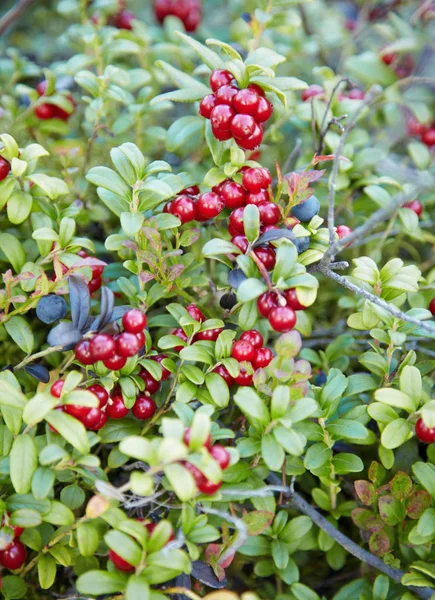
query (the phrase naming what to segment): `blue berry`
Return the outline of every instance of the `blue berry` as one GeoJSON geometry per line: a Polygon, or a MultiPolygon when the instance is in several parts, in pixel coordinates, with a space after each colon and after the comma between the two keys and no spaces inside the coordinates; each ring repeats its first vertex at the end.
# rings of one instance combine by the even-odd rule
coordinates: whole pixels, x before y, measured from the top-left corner
{"type": "Polygon", "coordinates": [[[50,324],[64,317],[67,312],[67,304],[63,297],[52,294],[42,297],[36,308],[36,315],[43,323],[50,324]]]}
{"type": "Polygon", "coordinates": [[[296,247],[298,254],[300,254],[308,250],[310,243],[310,236],[306,236],[304,237],[300,237],[293,240],[293,242],[296,247]]]}
{"type": "Polygon", "coordinates": [[[320,204],[318,199],[313,195],[308,199],[297,205],[292,208],[292,215],[300,221],[305,222],[309,222],[313,217],[319,213],[320,208],[320,204]]]}

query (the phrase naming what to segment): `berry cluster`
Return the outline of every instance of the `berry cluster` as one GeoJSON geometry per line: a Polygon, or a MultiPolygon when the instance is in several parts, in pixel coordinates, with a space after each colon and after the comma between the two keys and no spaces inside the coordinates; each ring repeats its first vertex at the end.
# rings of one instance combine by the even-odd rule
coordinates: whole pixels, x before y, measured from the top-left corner
{"type": "Polygon", "coordinates": [[[154,5],[154,13],[157,20],[162,24],[165,18],[170,15],[178,17],[182,21],[186,31],[189,32],[195,32],[201,21],[201,0],[155,0],[154,5]]]}
{"type": "MultiPolygon", "coordinates": [[[[320,96],[322,100],[326,99],[326,93],[323,87],[317,84],[313,84],[301,92],[301,99],[305,102],[309,100],[313,97],[320,96]]],[[[360,89],[355,87],[346,92],[340,92],[337,97],[339,101],[346,100],[363,100],[365,96],[364,91],[360,89]]]]}
{"type": "MultiPolygon", "coordinates": [[[[216,341],[219,335],[223,330],[222,328],[216,328],[203,331],[197,332],[193,338],[192,343],[199,341],[216,341]]],[[[201,323],[206,320],[205,316],[196,304],[191,304],[186,307],[187,311],[192,318],[201,323]]],[[[176,328],[172,334],[180,338],[182,341],[187,342],[188,338],[186,334],[182,328],[176,328]]],[[[178,352],[182,350],[183,346],[179,346],[173,349],[178,352]]]]}
{"type": "MultiPolygon", "coordinates": [[[[55,408],[72,416],[78,420],[84,425],[86,429],[97,431],[101,429],[106,424],[108,417],[105,409],[109,400],[109,396],[105,388],[98,384],[93,384],[86,389],[98,398],[99,403],[99,407],[91,407],[79,405],[65,404],[55,408]]],[[[50,393],[57,398],[61,397],[64,384],[63,380],[56,380],[50,388],[50,393]]],[[[51,430],[57,433],[55,429],[50,426],[51,430]]]]}
{"type": "Polygon", "coordinates": [[[219,215],[225,207],[225,205],[221,197],[212,191],[201,194],[198,186],[191,186],[183,190],[176,196],[174,200],[168,202],[164,207],[163,212],[169,213],[178,217],[183,224],[195,220],[203,222],[215,217],[219,215]]]}
{"type": "Polygon", "coordinates": [[[430,148],[435,148],[435,123],[432,123],[429,127],[421,123],[412,115],[408,115],[406,119],[406,125],[408,134],[414,137],[420,138],[421,142],[430,148]]]}
{"type": "MultiPolygon", "coordinates": [[[[70,118],[73,113],[76,106],[75,100],[71,94],[67,94],[66,99],[70,102],[72,109],[70,113],[61,108],[51,103],[45,103],[41,104],[35,108],[35,115],[41,120],[46,120],[55,118],[66,121],[70,118]]],[[[42,81],[35,87],[40,97],[52,95],[47,93],[47,81],[42,81]]]]}
{"type": "Polygon", "coordinates": [[[147,321],[146,316],[143,312],[137,309],[131,309],[123,316],[122,321],[124,331],[115,336],[103,333],[99,333],[89,339],[80,340],[75,348],[75,355],[77,360],[84,365],[92,365],[99,361],[103,361],[104,365],[111,370],[119,370],[124,366],[128,358],[138,354],[145,345],[145,336],[143,332],[146,326],[147,321]]]}
{"type": "Polygon", "coordinates": [[[0,182],[4,180],[8,175],[11,169],[11,165],[10,164],[7,160],[0,156],[0,182]]]}
{"type": "Polygon", "coordinates": [[[423,442],[428,444],[435,443],[435,427],[430,428],[426,425],[421,417],[417,421],[415,425],[415,432],[418,438],[423,442]]]}
{"type": "Polygon", "coordinates": [[[298,299],[295,288],[291,288],[279,293],[274,291],[270,291],[266,292],[259,297],[257,301],[257,307],[261,316],[268,319],[271,326],[275,331],[283,333],[287,332],[293,329],[296,323],[297,316],[295,311],[302,310],[306,308],[298,299]]]}
{"type": "Polygon", "coordinates": [[[262,125],[271,117],[273,110],[273,105],[268,101],[262,88],[255,84],[251,84],[246,88],[240,89],[237,85],[231,72],[224,70],[214,70],[210,77],[210,86],[213,93],[206,96],[200,101],[199,114],[205,118],[210,120],[213,134],[220,142],[234,138],[238,146],[244,150],[253,150],[260,146],[263,138],[263,130],[262,125]]]}
{"type": "MultiPolygon", "coordinates": [[[[249,363],[254,370],[267,367],[273,358],[273,352],[268,348],[264,347],[264,341],[262,335],[256,330],[249,330],[242,333],[240,339],[234,342],[232,348],[231,356],[240,363],[249,363]]],[[[245,367],[241,366],[239,374],[234,380],[239,386],[248,386],[252,385],[253,375],[249,373],[245,367]]]]}
{"type": "MultiPolygon", "coordinates": [[[[205,477],[205,475],[194,465],[186,461],[183,461],[183,465],[192,475],[198,489],[202,494],[209,495],[213,495],[218,491],[223,482],[213,483],[205,477]]],[[[212,441],[210,435],[209,435],[204,443],[204,446],[212,457],[219,465],[222,470],[224,470],[229,466],[231,458],[229,452],[222,446],[218,444],[212,445],[212,441]]],[[[188,446],[190,446],[191,432],[189,428],[185,432],[183,441],[188,446]]]]}
{"type": "Polygon", "coordinates": [[[9,524],[9,513],[7,516],[3,515],[1,526],[3,527],[8,527],[11,531],[11,535],[13,535],[13,541],[0,551],[0,565],[10,570],[15,570],[21,568],[25,562],[27,555],[25,547],[19,539],[24,530],[23,528],[9,524]]]}

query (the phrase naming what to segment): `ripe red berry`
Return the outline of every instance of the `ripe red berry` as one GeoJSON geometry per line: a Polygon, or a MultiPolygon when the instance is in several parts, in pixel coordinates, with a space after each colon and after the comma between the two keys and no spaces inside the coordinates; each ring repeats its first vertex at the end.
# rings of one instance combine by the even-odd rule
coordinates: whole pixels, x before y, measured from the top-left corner
{"type": "Polygon", "coordinates": [[[141,310],[137,309],[132,309],[125,313],[122,319],[123,329],[131,333],[137,333],[142,332],[145,328],[147,323],[147,319],[145,314],[141,310]]]}
{"type": "Polygon", "coordinates": [[[304,310],[306,307],[299,302],[296,292],[296,288],[290,288],[283,292],[285,298],[288,306],[294,310],[296,311],[299,310],[304,310]]]}
{"type": "MultiPolygon", "coordinates": [[[[188,340],[188,338],[186,334],[183,330],[182,328],[177,328],[179,329],[174,330],[172,334],[173,335],[177,337],[178,337],[185,342],[189,341],[188,340]]],[[[178,352],[181,351],[184,346],[176,346],[178,347],[174,347],[174,350],[178,352]]]]}
{"type": "Polygon", "coordinates": [[[127,359],[126,357],[120,356],[116,353],[115,355],[108,359],[104,361],[104,365],[109,369],[114,371],[122,369],[125,366],[127,359]]]}
{"type": "Polygon", "coordinates": [[[145,369],[141,369],[139,373],[139,377],[144,381],[145,385],[145,391],[149,393],[149,394],[153,394],[157,392],[160,388],[160,384],[159,381],[155,380],[145,369]]]}
{"type": "Polygon", "coordinates": [[[388,66],[395,62],[397,58],[397,54],[393,53],[384,53],[383,55],[382,53],[381,59],[384,64],[388,66]]]}
{"type": "Polygon", "coordinates": [[[201,310],[198,306],[192,303],[186,307],[186,310],[192,318],[196,320],[196,321],[203,322],[206,318],[202,311],[201,310]]]}
{"type": "Polygon", "coordinates": [[[235,97],[238,92],[238,88],[232,85],[225,85],[218,89],[215,95],[216,99],[216,105],[226,105],[232,107],[234,97],[235,97]]]}
{"type": "Polygon", "coordinates": [[[125,417],[129,413],[129,409],[125,406],[123,398],[121,395],[116,395],[112,397],[111,402],[107,405],[106,412],[109,417],[115,419],[120,419],[125,417]]]}
{"type": "Polygon", "coordinates": [[[232,120],[231,125],[231,129],[232,135],[236,138],[240,139],[244,139],[250,137],[254,132],[256,124],[256,120],[251,116],[247,114],[236,114],[232,120]]]}
{"type": "Polygon", "coordinates": [[[268,247],[259,247],[254,250],[254,253],[263,264],[267,271],[272,270],[275,265],[276,259],[275,252],[272,248],[268,247]]]}
{"type": "Polygon", "coordinates": [[[434,315],[435,317],[435,298],[433,298],[429,304],[429,309],[433,316],[434,315]]]}
{"type": "Polygon", "coordinates": [[[170,201],[165,204],[163,208],[163,213],[167,213],[165,214],[171,213],[172,202],[170,201]]]}
{"type": "Polygon", "coordinates": [[[196,185],[192,186],[190,186],[180,191],[177,195],[198,195],[200,192],[200,188],[196,185]]]}
{"type": "Polygon", "coordinates": [[[99,408],[103,408],[106,406],[109,399],[109,395],[106,389],[102,386],[98,384],[93,384],[87,388],[87,391],[91,392],[98,398],[99,402],[99,408]]]}
{"type": "Polygon", "coordinates": [[[270,185],[271,179],[270,172],[266,169],[256,167],[254,168],[250,168],[244,171],[242,178],[242,183],[245,189],[253,193],[257,193],[261,191],[266,189],[270,185]]]}
{"type": "Polygon", "coordinates": [[[144,347],[146,339],[143,331],[141,331],[133,335],[137,336],[136,337],[139,343],[141,349],[144,347]]]}
{"type": "Polygon", "coordinates": [[[251,343],[254,348],[255,349],[259,349],[263,347],[264,341],[263,337],[259,331],[255,330],[250,330],[243,332],[239,339],[247,341],[251,343]]]}
{"type": "Polygon", "coordinates": [[[51,395],[57,398],[60,398],[64,384],[64,380],[56,380],[52,385],[50,389],[50,391],[51,395]]]}
{"type": "Polygon", "coordinates": [[[135,567],[126,561],[113,551],[114,550],[109,549],[109,558],[118,570],[122,571],[123,572],[133,572],[135,569],[135,567]]]}
{"type": "Polygon", "coordinates": [[[423,211],[423,207],[421,203],[417,199],[403,205],[404,208],[407,208],[413,211],[418,217],[421,216],[421,215],[423,211]]]}
{"type": "Polygon", "coordinates": [[[154,401],[150,397],[142,395],[138,395],[136,399],[134,406],[133,404],[132,412],[135,417],[140,420],[146,420],[151,418],[155,414],[156,410],[156,405],[154,401]]]}
{"type": "Polygon", "coordinates": [[[259,103],[259,96],[254,90],[246,88],[239,90],[233,99],[233,106],[236,111],[243,114],[250,115],[255,115],[257,111],[259,103]]]}
{"type": "Polygon", "coordinates": [[[114,339],[111,335],[101,333],[92,338],[90,342],[90,350],[92,357],[95,362],[99,360],[106,360],[114,356],[116,349],[116,344],[114,339]]]}
{"type": "Polygon", "coordinates": [[[256,93],[258,96],[263,97],[265,96],[265,91],[259,85],[254,83],[251,83],[248,85],[248,89],[256,93]]]}
{"type": "Polygon", "coordinates": [[[83,422],[87,415],[91,409],[90,407],[70,404],[65,404],[64,407],[64,411],[68,414],[83,422]]]}
{"type": "Polygon", "coordinates": [[[336,231],[339,238],[340,239],[341,239],[352,233],[352,229],[349,227],[345,225],[339,225],[338,227],[337,225],[336,231]]]}
{"type": "Polygon", "coordinates": [[[76,359],[84,365],[91,365],[95,362],[91,351],[90,344],[90,340],[81,340],[75,347],[75,355],[76,359]]]}
{"type": "Polygon", "coordinates": [[[220,88],[226,85],[230,85],[234,78],[232,73],[226,70],[213,70],[210,76],[210,86],[213,92],[216,92],[220,88]]]}
{"type": "Polygon", "coordinates": [[[162,361],[167,358],[167,356],[163,354],[158,354],[160,355],[155,355],[147,357],[149,358],[149,359],[159,363],[162,368],[162,376],[161,380],[164,381],[168,379],[170,377],[171,373],[167,368],[162,365],[162,361]]]}
{"type": "Polygon", "coordinates": [[[421,139],[424,144],[430,147],[435,145],[435,128],[431,128],[427,130],[421,135],[421,139]]]}
{"type": "Polygon", "coordinates": [[[260,218],[261,223],[265,225],[276,225],[281,219],[281,213],[280,209],[278,205],[272,202],[267,202],[259,205],[258,207],[260,218]]]}
{"type": "Polygon", "coordinates": [[[7,160],[0,156],[0,181],[2,181],[6,178],[9,173],[11,168],[10,164],[7,160]]]}
{"type": "Polygon", "coordinates": [[[232,138],[232,136],[231,131],[224,131],[220,129],[218,129],[212,126],[212,132],[215,138],[219,140],[220,141],[226,141],[232,138]]]}
{"type": "MultiPolygon", "coordinates": [[[[191,428],[186,428],[184,433],[183,440],[184,444],[189,447],[190,446],[191,436],[191,428]]],[[[209,450],[210,450],[212,444],[212,440],[210,434],[209,434],[205,440],[203,444],[203,446],[209,450]]]]}
{"type": "Polygon", "coordinates": [[[100,423],[102,415],[106,414],[98,408],[88,408],[88,411],[86,415],[80,419],[83,425],[88,429],[92,430],[97,429],[100,423]]]}
{"type": "Polygon", "coordinates": [[[124,331],[116,337],[116,352],[119,356],[124,357],[130,357],[136,355],[141,349],[141,344],[136,335],[128,332],[124,331]]]}
{"type": "Polygon", "coordinates": [[[258,206],[259,206],[264,203],[269,202],[269,194],[267,190],[260,190],[259,192],[255,193],[250,192],[246,196],[246,204],[252,204],[258,206]]]}
{"type": "Polygon", "coordinates": [[[231,353],[231,356],[240,362],[245,361],[250,361],[254,358],[255,350],[254,346],[250,342],[246,340],[240,340],[234,342],[231,353]]]}
{"type": "Polygon", "coordinates": [[[203,494],[205,495],[209,495],[209,496],[213,495],[219,490],[222,485],[222,482],[214,483],[205,478],[205,480],[197,483],[198,490],[203,494]]]}
{"type": "Polygon", "coordinates": [[[211,329],[199,332],[195,335],[195,341],[200,341],[198,340],[207,341],[216,341],[220,334],[223,330],[222,328],[218,328],[214,329],[211,329]]]}
{"type": "Polygon", "coordinates": [[[287,306],[279,306],[271,310],[268,317],[269,322],[271,326],[275,331],[282,332],[287,332],[293,329],[296,322],[296,316],[295,311],[291,308],[287,306]]]}
{"type": "Polygon", "coordinates": [[[114,26],[119,29],[132,30],[133,28],[133,22],[136,16],[130,11],[126,10],[122,10],[115,16],[114,21],[114,26]]]}
{"type": "Polygon", "coordinates": [[[183,196],[178,196],[172,203],[170,209],[171,214],[177,216],[183,224],[191,221],[196,219],[196,204],[189,196],[185,195],[183,196]]]}
{"type": "Polygon", "coordinates": [[[88,284],[88,288],[91,295],[92,294],[97,291],[99,290],[102,285],[102,279],[101,277],[97,277],[92,279],[91,280],[88,284]]]}
{"type": "Polygon", "coordinates": [[[101,411],[100,410],[99,419],[96,423],[94,423],[92,428],[90,428],[94,431],[98,431],[104,427],[107,422],[108,418],[107,412],[101,411]]]}
{"type": "Polygon", "coordinates": [[[424,422],[422,418],[419,418],[415,425],[415,432],[417,436],[422,442],[430,444],[435,442],[435,427],[429,428],[424,422]]]}
{"type": "Polygon", "coordinates": [[[231,387],[234,383],[234,379],[229,373],[227,369],[222,365],[217,365],[212,371],[216,373],[222,377],[229,387],[231,387]]]}
{"type": "Polygon", "coordinates": [[[271,116],[273,112],[273,106],[271,102],[265,98],[260,97],[257,109],[254,117],[257,123],[263,123],[267,121],[271,116]]]}
{"type": "Polygon", "coordinates": [[[27,555],[26,549],[24,545],[18,540],[16,540],[8,547],[4,550],[0,552],[0,563],[6,568],[10,570],[15,570],[21,568],[25,562],[27,555]]]}
{"type": "Polygon", "coordinates": [[[235,113],[233,109],[228,105],[226,104],[219,104],[214,108],[212,110],[210,116],[210,121],[213,129],[226,132],[231,130],[232,123],[235,113]]]}
{"type": "Polygon", "coordinates": [[[261,295],[257,300],[257,307],[260,315],[266,318],[268,317],[271,310],[279,306],[278,296],[275,292],[269,291],[261,295]]]}
{"type": "Polygon", "coordinates": [[[54,105],[45,103],[36,107],[34,111],[35,115],[41,120],[46,120],[54,118],[55,114],[54,105]]]}
{"type": "Polygon", "coordinates": [[[236,246],[244,253],[248,250],[249,244],[249,243],[246,237],[242,235],[237,235],[231,238],[231,243],[232,243],[236,246]]]}
{"type": "Polygon", "coordinates": [[[210,454],[213,458],[219,465],[222,470],[225,470],[229,466],[231,459],[229,452],[222,446],[218,444],[212,446],[210,450],[210,454]]]}
{"type": "Polygon", "coordinates": [[[209,119],[212,111],[217,104],[215,94],[208,94],[200,101],[199,110],[199,114],[205,118],[209,119]]]}
{"type": "Polygon", "coordinates": [[[245,150],[254,150],[260,146],[263,138],[263,132],[262,127],[258,124],[256,124],[254,132],[251,136],[245,139],[235,139],[239,147],[245,150]]]}
{"type": "Polygon", "coordinates": [[[238,208],[244,206],[246,202],[246,192],[243,187],[243,186],[233,181],[228,181],[223,185],[220,193],[225,203],[225,207],[233,209],[238,208]]]}
{"type": "Polygon", "coordinates": [[[302,101],[306,101],[312,97],[318,96],[319,95],[324,94],[324,90],[321,85],[313,84],[306,89],[302,91],[301,96],[302,101]]]}
{"type": "Polygon", "coordinates": [[[410,114],[405,117],[406,125],[406,130],[408,135],[413,136],[419,137],[427,130],[426,126],[418,121],[413,115],[410,114]]]}
{"type": "Polygon", "coordinates": [[[244,223],[243,219],[244,211],[244,207],[239,207],[232,212],[229,217],[229,224],[232,228],[232,229],[238,233],[244,234],[244,223]]]}
{"type": "Polygon", "coordinates": [[[254,369],[264,368],[267,367],[272,360],[273,359],[273,355],[272,351],[268,348],[260,348],[255,351],[254,358],[251,363],[254,369]]]}
{"type": "Polygon", "coordinates": [[[219,215],[225,207],[225,203],[222,197],[217,194],[213,192],[207,192],[200,195],[197,202],[197,211],[198,215],[207,220],[208,219],[213,218],[219,215]]]}
{"type": "Polygon", "coordinates": [[[252,385],[253,381],[253,376],[252,374],[248,374],[248,372],[242,367],[240,370],[239,375],[234,379],[235,383],[236,383],[241,386],[246,386],[248,387],[252,385]]]}

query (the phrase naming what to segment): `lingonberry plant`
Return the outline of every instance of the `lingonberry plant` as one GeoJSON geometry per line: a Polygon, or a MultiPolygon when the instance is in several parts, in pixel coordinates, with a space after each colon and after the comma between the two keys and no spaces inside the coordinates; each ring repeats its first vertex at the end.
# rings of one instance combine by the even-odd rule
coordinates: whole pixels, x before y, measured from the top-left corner
{"type": "Polygon", "coordinates": [[[406,600],[435,597],[435,339],[434,188],[435,117],[433,51],[435,8],[433,1],[336,1],[253,0],[218,3],[207,0],[19,0],[0,16],[0,206],[0,513],[0,594],[8,600],[86,600],[271,600],[406,600]]]}

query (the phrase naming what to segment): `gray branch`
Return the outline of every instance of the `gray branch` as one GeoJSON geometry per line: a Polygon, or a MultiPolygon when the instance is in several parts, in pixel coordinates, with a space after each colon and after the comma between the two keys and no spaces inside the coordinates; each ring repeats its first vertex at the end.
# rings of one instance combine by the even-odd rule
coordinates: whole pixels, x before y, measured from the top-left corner
{"type": "Polygon", "coordinates": [[[0,18],[0,36],[11,26],[13,22],[19,19],[20,17],[35,0],[19,0],[11,9],[0,18]]]}

